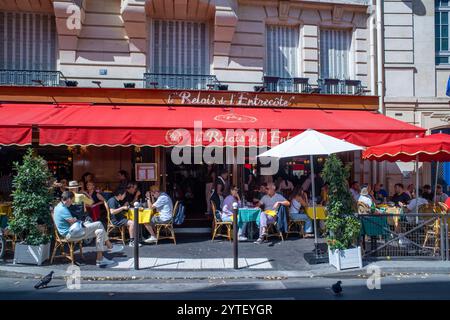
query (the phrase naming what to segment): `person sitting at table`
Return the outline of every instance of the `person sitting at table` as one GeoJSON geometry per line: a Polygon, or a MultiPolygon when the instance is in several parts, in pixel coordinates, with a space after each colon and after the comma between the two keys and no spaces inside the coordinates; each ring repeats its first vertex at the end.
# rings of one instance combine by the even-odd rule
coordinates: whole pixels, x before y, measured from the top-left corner
{"type": "Polygon", "coordinates": [[[423,186],[422,196],[423,198],[428,200],[429,202],[433,202],[433,193],[431,187],[431,185],[427,184],[423,186]]]}
{"type": "Polygon", "coordinates": [[[101,204],[105,201],[107,201],[105,199],[100,192],[98,192],[96,188],[95,183],[91,181],[86,184],[86,189],[87,187],[86,193],[89,198],[92,199],[93,203],[93,205],[97,205],[101,204]]]}
{"type": "Polygon", "coordinates": [[[126,196],[124,200],[124,203],[134,204],[135,202],[139,202],[139,199],[141,195],[141,193],[138,189],[138,186],[136,182],[129,182],[127,186],[126,192],[126,196]]]}
{"type": "MultiPolygon", "coordinates": [[[[232,222],[233,212],[233,203],[237,203],[239,208],[242,205],[241,200],[239,196],[239,190],[236,185],[231,188],[231,194],[224,199],[224,201],[221,213],[221,220],[224,222],[232,222]]],[[[243,230],[246,230],[247,224],[248,223],[244,223],[241,230],[240,228],[238,232],[239,240],[240,241],[247,241],[248,239],[243,234],[243,230]]]]}
{"type": "Polygon", "coordinates": [[[84,221],[87,216],[85,209],[93,205],[94,201],[84,192],[80,192],[80,186],[78,181],[69,181],[68,191],[74,192],[74,200],[71,207],[69,208],[73,216],[80,220],[84,221]]]}
{"type": "Polygon", "coordinates": [[[267,183],[262,183],[257,191],[256,189],[255,191],[255,195],[253,199],[253,203],[258,204],[262,198],[263,197],[266,195],[267,191],[267,183]]]}
{"type": "Polygon", "coordinates": [[[60,200],[63,192],[67,191],[68,181],[65,179],[61,179],[60,182],[56,182],[53,184],[54,192],[54,198],[58,200],[60,200]]]}
{"type": "Polygon", "coordinates": [[[353,181],[351,185],[349,190],[352,195],[352,199],[353,198],[355,202],[357,202],[360,196],[360,193],[361,189],[359,183],[357,181],[353,181]]]}
{"type": "Polygon", "coordinates": [[[305,210],[308,206],[308,201],[306,193],[304,192],[302,188],[297,188],[294,192],[291,198],[289,212],[289,216],[292,221],[304,221],[305,223],[304,229],[305,233],[305,238],[314,238],[313,230],[312,221],[305,212],[305,210]]]}
{"type": "Polygon", "coordinates": [[[436,203],[440,202],[445,203],[446,199],[447,201],[448,196],[447,194],[443,192],[443,188],[442,185],[438,184],[436,186],[436,197],[434,198],[434,202],[436,203]]]}
{"type": "Polygon", "coordinates": [[[423,191],[421,192],[419,192],[419,196],[418,198],[414,197],[406,206],[407,212],[414,213],[416,213],[416,205],[418,209],[421,205],[428,205],[429,203],[429,201],[423,197],[423,191]]]}
{"type": "Polygon", "coordinates": [[[102,254],[106,251],[110,253],[116,253],[123,250],[123,246],[115,246],[109,241],[105,230],[101,222],[84,222],[84,235],[80,237],[70,233],[70,227],[79,220],[75,217],[73,217],[69,209],[73,202],[75,197],[74,192],[66,191],[62,194],[60,203],[54,208],[54,220],[58,233],[70,241],[77,241],[85,239],[96,238],[96,246],[97,252],[96,265],[100,267],[105,267],[114,263],[114,261],[108,259],[102,254]]]}
{"type": "Polygon", "coordinates": [[[90,182],[94,182],[94,175],[92,173],[88,172],[87,172],[83,174],[81,178],[81,184],[80,182],[81,190],[83,191],[87,191],[87,184],[90,182]]]}
{"type": "MultiPolygon", "coordinates": [[[[127,226],[130,235],[130,239],[129,246],[133,247],[136,245],[142,246],[140,243],[136,244],[135,238],[134,221],[126,219],[126,214],[130,208],[130,205],[127,203],[123,205],[120,204],[124,199],[126,195],[126,189],[119,189],[114,192],[114,196],[107,201],[108,206],[110,209],[111,216],[110,218],[113,225],[117,227],[127,226]]],[[[156,237],[153,236],[145,240],[144,242],[149,243],[156,242],[156,237]]],[[[144,224],[144,225],[148,231],[152,234],[153,231],[149,223],[144,224]]]]}
{"type": "Polygon", "coordinates": [[[391,200],[396,206],[400,206],[408,204],[411,199],[409,195],[404,191],[404,185],[400,183],[396,183],[394,187],[395,193],[392,197],[391,200]]]}
{"type": "Polygon", "coordinates": [[[173,217],[173,203],[171,199],[167,193],[161,191],[158,185],[154,185],[150,187],[150,191],[146,193],[146,197],[149,208],[155,209],[158,213],[158,215],[154,215],[151,220],[148,230],[151,234],[151,238],[149,238],[149,241],[156,241],[156,237],[154,229],[155,224],[160,224],[167,223],[171,221],[173,217]],[[151,199],[157,200],[152,202],[151,199]]]}
{"type": "Polygon", "coordinates": [[[366,186],[361,189],[360,196],[358,199],[358,204],[361,203],[367,206],[368,210],[365,212],[359,211],[362,209],[358,207],[358,213],[361,214],[367,214],[380,213],[375,207],[375,200],[373,196],[373,192],[370,187],[371,186],[366,186]]]}
{"type": "Polygon", "coordinates": [[[373,187],[373,195],[376,204],[380,204],[385,203],[388,196],[387,192],[383,189],[381,184],[380,183],[376,183],[373,187]]]}
{"type": "Polygon", "coordinates": [[[257,244],[263,244],[264,238],[267,234],[267,227],[268,223],[272,223],[276,221],[276,216],[270,215],[269,212],[274,211],[276,212],[281,205],[283,205],[287,207],[290,206],[290,202],[287,200],[280,194],[276,192],[276,187],[274,183],[271,182],[267,184],[267,188],[266,195],[262,197],[262,198],[259,202],[259,206],[264,208],[265,211],[261,212],[260,217],[260,229],[259,238],[254,242],[257,244]]]}

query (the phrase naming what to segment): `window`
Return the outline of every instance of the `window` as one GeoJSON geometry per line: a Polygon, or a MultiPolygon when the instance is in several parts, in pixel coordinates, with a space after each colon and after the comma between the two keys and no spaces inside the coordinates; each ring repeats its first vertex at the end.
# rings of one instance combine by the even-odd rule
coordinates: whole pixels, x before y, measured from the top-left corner
{"type": "Polygon", "coordinates": [[[284,78],[299,77],[299,28],[297,27],[268,25],[266,28],[266,67],[265,71],[266,75],[284,78]]]}
{"type": "Polygon", "coordinates": [[[436,64],[450,64],[449,58],[450,56],[448,30],[448,24],[450,8],[448,0],[436,0],[435,2],[436,6],[435,11],[435,36],[436,58],[436,64]]]}
{"type": "Polygon", "coordinates": [[[206,23],[200,22],[181,21],[159,20],[152,21],[151,32],[152,42],[151,69],[151,73],[170,74],[199,75],[209,75],[209,61],[208,28],[206,23]]]}
{"type": "Polygon", "coordinates": [[[48,14],[32,13],[0,12],[0,69],[23,70],[37,70],[52,71],[56,70],[56,28],[54,16],[48,14]]]}
{"type": "Polygon", "coordinates": [[[324,79],[328,78],[335,79],[350,79],[350,58],[351,38],[352,34],[350,30],[342,30],[320,29],[320,78],[324,79]]]}

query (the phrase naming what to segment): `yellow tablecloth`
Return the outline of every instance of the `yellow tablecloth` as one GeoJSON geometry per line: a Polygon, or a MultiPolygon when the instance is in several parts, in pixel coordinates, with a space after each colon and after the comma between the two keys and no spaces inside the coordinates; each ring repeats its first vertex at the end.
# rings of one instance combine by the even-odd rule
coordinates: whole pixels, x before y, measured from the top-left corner
{"type": "MultiPolygon", "coordinates": [[[[316,206],[316,219],[319,220],[327,220],[326,207],[322,206],[316,206]]],[[[307,208],[306,209],[306,213],[310,219],[314,219],[314,214],[313,207],[309,207],[307,208]]]]}
{"type": "MultiPolygon", "coordinates": [[[[155,210],[149,209],[144,209],[139,211],[139,224],[141,224],[150,223],[151,219],[154,214],[159,214],[154,211],[155,210]]],[[[130,220],[134,220],[134,209],[130,209],[127,214],[126,217],[126,218],[130,220]]]]}
{"type": "Polygon", "coordinates": [[[12,215],[12,203],[8,202],[3,202],[5,203],[0,203],[0,215],[5,215],[9,217],[12,215]]]}
{"type": "Polygon", "coordinates": [[[389,216],[388,219],[388,224],[392,226],[398,227],[399,219],[402,212],[401,208],[397,207],[393,207],[385,205],[379,205],[381,206],[377,206],[377,208],[381,209],[385,212],[384,213],[392,215],[398,215],[396,216],[389,216]]]}

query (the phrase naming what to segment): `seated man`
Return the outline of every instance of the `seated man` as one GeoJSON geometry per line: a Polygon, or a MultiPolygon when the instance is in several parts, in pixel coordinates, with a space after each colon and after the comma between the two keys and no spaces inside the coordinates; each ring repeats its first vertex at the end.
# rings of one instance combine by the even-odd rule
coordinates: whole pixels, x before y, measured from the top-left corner
{"type": "Polygon", "coordinates": [[[414,197],[406,206],[407,212],[414,213],[416,213],[416,205],[418,209],[420,206],[429,204],[429,202],[428,200],[424,198],[424,194],[420,192],[419,191],[419,196],[418,198],[414,197]]]}
{"type": "Polygon", "coordinates": [[[134,204],[134,203],[139,201],[139,197],[141,196],[141,192],[138,190],[138,186],[137,183],[133,182],[129,182],[131,183],[128,183],[126,191],[126,196],[123,203],[125,203],[134,204]]]}
{"type": "Polygon", "coordinates": [[[85,211],[85,207],[94,205],[94,202],[88,195],[83,192],[79,191],[81,187],[77,181],[70,181],[69,183],[68,190],[74,193],[74,199],[72,205],[69,209],[74,217],[75,217],[80,220],[85,220],[87,216],[87,214],[85,211]]]}
{"type": "MultiPolygon", "coordinates": [[[[128,211],[130,207],[128,203],[121,205],[120,202],[124,200],[126,195],[126,189],[118,189],[114,192],[114,196],[107,201],[108,205],[110,209],[111,217],[111,221],[114,226],[118,227],[127,226],[130,234],[130,239],[129,246],[133,248],[136,244],[135,241],[134,222],[127,219],[125,215],[128,211]]],[[[145,240],[146,243],[151,243],[156,241],[156,237],[151,237],[145,240]]],[[[149,223],[145,224],[144,225],[148,231],[152,230],[149,223]]],[[[141,246],[140,244],[137,245],[141,246]]]]}
{"type": "Polygon", "coordinates": [[[108,249],[108,252],[113,253],[119,252],[123,250],[123,246],[113,246],[107,237],[107,235],[101,222],[84,223],[85,229],[84,236],[77,238],[71,235],[70,230],[71,225],[78,221],[75,217],[72,216],[68,208],[70,207],[74,199],[74,194],[69,191],[62,192],[60,203],[54,208],[54,220],[59,234],[72,242],[95,237],[96,239],[97,256],[96,263],[98,267],[104,267],[113,264],[114,262],[104,257],[102,253],[108,249]]]}
{"type": "Polygon", "coordinates": [[[156,239],[154,228],[153,228],[155,224],[167,223],[172,220],[173,210],[173,203],[171,199],[165,192],[161,192],[159,186],[153,185],[155,186],[151,186],[150,191],[146,193],[146,197],[149,209],[150,208],[156,209],[159,214],[152,217],[151,222],[149,228],[147,228],[151,235],[151,239],[156,239]],[[157,199],[153,204],[151,201],[151,199],[157,199]]]}
{"type": "Polygon", "coordinates": [[[408,204],[411,199],[409,195],[404,191],[404,187],[403,184],[399,183],[394,185],[395,194],[392,196],[391,201],[395,203],[396,206],[402,206],[408,204]]]}
{"type": "MultiPolygon", "coordinates": [[[[231,190],[231,194],[224,199],[224,203],[221,214],[221,220],[224,222],[230,222],[232,221],[233,211],[233,203],[237,203],[239,208],[240,206],[241,208],[241,201],[239,195],[239,190],[237,186],[233,186],[231,190]]],[[[249,240],[243,235],[243,230],[246,230],[247,224],[248,223],[244,223],[242,229],[239,229],[238,233],[239,239],[239,241],[245,241],[249,240]]]]}
{"type": "Polygon", "coordinates": [[[274,183],[267,183],[267,192],[265,196],[263,196],[259,203],[259,206],[264,207],[265,212],[261,212],[260,219],[260,233],[259,238],[254,242],[257,244],[263,244],[264,238],[267,234],[267,227],[268,223],[272,223],[276,221],[276,216],[270,215],[268,211],[277,211],[280,205],[290,206],[290,202],[284,198],[280,193],[276,193],[276,187],[274,183]]]}

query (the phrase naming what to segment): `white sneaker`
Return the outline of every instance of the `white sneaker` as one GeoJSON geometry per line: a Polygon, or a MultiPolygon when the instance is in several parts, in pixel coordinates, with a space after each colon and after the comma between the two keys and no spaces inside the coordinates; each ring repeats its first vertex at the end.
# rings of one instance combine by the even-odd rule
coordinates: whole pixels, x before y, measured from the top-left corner
{"type": "Polygon", "coordinates": [[[153,243],[157,241],[157,238],[153,236],[151,236],[151,237],[143,241],[146,243],[153,243]]]}
{"type": "MultiPolygon", "coordinates": [[[[135,245],[135,241],[130,241],[129,243],[129,247],[134,247],[135,245]]],[[[140,247],[143,245],[140,243],[138,243],[138,246],[140,247]]]]}
{"type": "Polygon", "coordinates": [[[110,260],[104,257],[103,258],[101,261],[97,261],[96,264],[99,267],[106,267],[115,263],[113,260],[110,260]]]}
{"type": "Polygon", "coordinates": [[[244,236],[239,236],[239,241],[248,241],[248,238],[244,236]]]}
{"type": "Polygon", "coordinates": [[[108,253],[112,253],[111,254],[122,252],[124,250],[124,246],[122,245],[112,245],[114,246],[110,249],[108,249],[108,253]]]}

